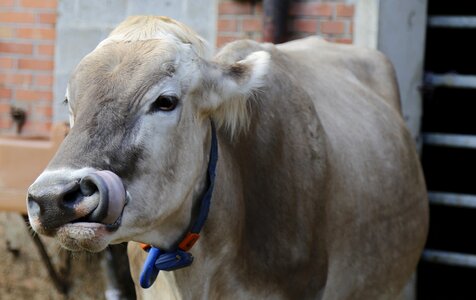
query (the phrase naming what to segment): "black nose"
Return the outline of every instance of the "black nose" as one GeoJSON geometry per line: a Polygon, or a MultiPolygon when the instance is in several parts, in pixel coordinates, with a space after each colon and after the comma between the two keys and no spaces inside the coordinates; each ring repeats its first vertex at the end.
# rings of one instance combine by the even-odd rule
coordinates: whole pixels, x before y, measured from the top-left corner
{"type": "Polygon", "coordinates": [[[34,183],[30,188],[28,194],[28,210],[31,217],[37,217],[44,228],[48,230],[57,228],[67,223],[81,219],[85,221],[98,222],[106,217],[108,206],[108,188],[98,175],[92,173],[80,179],[73,180],[69,180],[57,178],[53,179],[45,179],[34,183]]]}
{"type": "Polygon", "coordinates": [[[80,189],[80,181],[78,180],[71,181],[57,180],[57,182],[49,183],[47,184],[40,182],[34,184],[29,188],[28,195],[28,211],[31,217],[37,217],[42,224],[47,229],[53,229],[79,218],[82,217],[76,208],[83,199],[84,197],[80,189]]]}

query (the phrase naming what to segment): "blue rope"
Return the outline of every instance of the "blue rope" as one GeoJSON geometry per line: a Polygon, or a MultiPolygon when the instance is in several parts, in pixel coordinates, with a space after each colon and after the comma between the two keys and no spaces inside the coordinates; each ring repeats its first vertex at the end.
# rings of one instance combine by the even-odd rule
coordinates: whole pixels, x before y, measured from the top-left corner
{"type": "Polygon", "coordinates": [[[213,121],[211,123],[211,143],[209,159],[208,168],[208,182],[209,186],[202,198],[199,214],[196,221],[191,230],[192,233],[199,233],[204,225],[206,221],[209,211],[212,195],[214,188],[215,179],[216,175],[216,168],[218,157],[218,149],[216,131],[213,121]]]}
{"type": "MultiPolygon", "coordinates": [[[[160,270],[171,271],[189,266],[193,261],[193,256],[188,252],[178,249],[172,251],[166,252],[157,247],[152,246],[150,249],[142,270],[141,272],[139,281],[142,288],[149,288],[155,282],[160,270]]],[[[213,192],[216,174],[216,167],[218,159],[218,145],[215,126],[212,120],[211,122],[211,143],[208,167],[207,171],[208,183],[208,187],[203,196],[202,197],[198,217],[191,228],[190,232],[198,234],[204,225],[208,216],[212,196],[213,192]]]]}

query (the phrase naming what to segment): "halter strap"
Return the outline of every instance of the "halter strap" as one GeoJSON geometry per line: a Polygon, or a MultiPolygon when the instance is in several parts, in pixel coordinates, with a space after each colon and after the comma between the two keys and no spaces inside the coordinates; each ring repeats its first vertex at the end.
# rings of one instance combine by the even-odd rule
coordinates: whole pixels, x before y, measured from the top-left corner
{"type": "Polygon", "coordinates": [[[217,160],[218,160],[218,146],[215,125],[211,120],[211,143],[207,173],[208,186],[201,198],[199,212],[197,217],[190,230],[178,245],[177,249],[170,251],[164,251],[157,247],[146,244],[140,244],[145,251],[148,251],[148,255],[142,269],[140,276],[140,284],[142,288],[149,288],[154,282],[160,270],[167,271],[171,271],[189,266],[193,261],[193,256],[189,251],[200,237],[200,232],[204,225],[208,216],[215,181],[217,160]]]}

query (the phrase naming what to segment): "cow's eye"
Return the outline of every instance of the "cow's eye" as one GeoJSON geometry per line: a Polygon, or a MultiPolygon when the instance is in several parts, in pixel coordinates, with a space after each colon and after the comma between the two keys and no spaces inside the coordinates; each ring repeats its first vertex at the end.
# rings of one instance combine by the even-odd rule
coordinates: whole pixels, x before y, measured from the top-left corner
{"type": "Polygon", "coordinates": [[[150,114],[159,111],[171,111],[175,109],[177,105],[179,100],[176,96],[164,95],[160,95],[152,104],[149,110],[150,114]]]}

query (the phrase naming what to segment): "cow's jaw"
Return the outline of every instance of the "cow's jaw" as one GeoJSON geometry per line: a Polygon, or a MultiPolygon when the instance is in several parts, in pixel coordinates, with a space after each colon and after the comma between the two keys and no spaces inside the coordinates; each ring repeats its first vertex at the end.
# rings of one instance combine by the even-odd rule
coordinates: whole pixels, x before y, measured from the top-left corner
{"type": "Polygon", "coordinates": [[[107,247],[111,239],[111,232],[108,228],[108,226],[100,223],[82,222],[76,223],[69,223],[62,226],[56,231],[56,238],[61,244],[65,248],[71,251],[80,251],[84,250],[90,252],[98,252],[107,247]]]}

